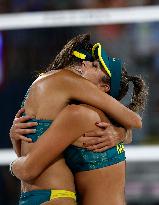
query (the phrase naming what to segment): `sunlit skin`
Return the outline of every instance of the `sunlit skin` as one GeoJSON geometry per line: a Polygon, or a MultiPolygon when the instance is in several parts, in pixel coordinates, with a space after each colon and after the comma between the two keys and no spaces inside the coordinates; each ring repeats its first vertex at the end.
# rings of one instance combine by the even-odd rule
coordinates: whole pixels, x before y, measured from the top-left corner
{"type": "MultiPolygon", "coordinates": [[[[66,69],[55,74],[49,73],[34,82],[31,89],[25,104],[25,110],[26,114],[38,119],[50,119],[54,121],[48,130],[41,136],[37,142],[31,143],[21,142],[21,156],[25,156],[16,161],[13,166],[13,170],[17,177],[22,179],[22,191],[28,191],[36,189],[63,189],[73,191],[75,191],[73,175],[66,165],[62,155],[63,150],[70,144],[72,144],[81,136],[86,132],[96,129],[95,122],[110,122],[103,112],[94,107],[98,107],[113,117],[117,121],[127,128],[135,127],[137,128],[141,127],[141,120],[139,116],[131,111],[109,96],[99,91],[99,87],[102,90],[109,91],[109,85],[105,86],[100,82],[102,75],[106,75],[99,69],[98,70],[99,62],[84,62],[81,67],[84,77],[96,85],[91,84],[86,80],[66,69]],[[91,105],[74,105],[66,106],[71,98],[79,100],[91,105]],[[99,103],[97,98],[100,98],[99,103]]],[[[81,172],[75,175],[76,183],[79,191],[82,195],[83,205],[96,204],[101,205],[105,205],[107,200],[109,205],[124,204],[125,162],[121,162],[120,164],[106,168],[85,172],[81,172]],[[109,193],[115,193],[112,195],[109,193]]],[[[58,199],[53,201],[53,204],[68,205],[66,204],[72,205],[76,203],[71,199],[58,199]]],[[[47,204],[52,204],[50,200],[47,204]]]]}

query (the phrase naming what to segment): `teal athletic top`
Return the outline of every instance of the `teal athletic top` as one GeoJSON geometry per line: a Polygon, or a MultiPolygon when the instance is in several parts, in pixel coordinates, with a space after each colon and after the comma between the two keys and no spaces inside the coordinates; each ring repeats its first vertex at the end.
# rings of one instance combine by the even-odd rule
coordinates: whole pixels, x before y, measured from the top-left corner
{"type": "MultiPolygon", "coordinates": [[[[96,152],[90,151],[84,148],[80,148],[73,145],[70,145],[64,152],[64,157],[67,164],[73,173],[79,172],[82,171],[87,171],[101,168],[115,164],[125,160],[125,154],[124,147],[123,143],[118,144],[118,145],[103,152],[96,152]]],[[[37,122],[38,124],[35,128],[37,133],[27,134],[26,137],[31,138],[34,143],[47,129],[48,129],[52,122],[52,120],[51,120],[32,119],[27,122],[37,122]]]]}
{"type": "MultiPolygon", "coordinates": [[[[102,168],[104,167],[113,165],[125,160],[126,159],[125,154],[124,146],[123,143],[119,143],[119,144],[103,152],[96,152],[90,151],[84,148],[80,148],[73,145],[70,145],[64,152],[64,157],[67,164],[73,173],[79,172],[82,171],[87,171],[102,168]]],[[[35,127],[33,127],[33,129],[35,128],[37,133],[27,134],[26,137],[31,138],[34,143],[49,127],[53,121],[51,120],[32,119],[27,122],[36,122],[39,124],[35,127]]],[[[28,89],[21,107],[23,107],[27,96],[29,91],[29,89],[28,89]]]]}
{"type": "Polygon", "coordinates": [[[31,138],[32,139],[32,143],[33,142],[37,141],[40,136],[49,128],[52,122],[52,120],[47,120],[35,119],[31,119],[26,122],[37,122],[38,124],[37,126],[33,127],[32,128],[32,129],[36,129],[36,133],[33,133],[25,135],[27,138],[31,138]]]}

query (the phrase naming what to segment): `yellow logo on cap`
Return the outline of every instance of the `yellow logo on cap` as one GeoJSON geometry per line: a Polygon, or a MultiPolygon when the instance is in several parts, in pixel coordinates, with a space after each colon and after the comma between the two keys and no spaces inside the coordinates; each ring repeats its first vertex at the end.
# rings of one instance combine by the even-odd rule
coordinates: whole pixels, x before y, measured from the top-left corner
{"type": "Polygon", "coordinates": [[[84,60],[86,57],[86,55],[77,51],[73,51],[73,55],[76,56],[76,57],[84,60]]]}

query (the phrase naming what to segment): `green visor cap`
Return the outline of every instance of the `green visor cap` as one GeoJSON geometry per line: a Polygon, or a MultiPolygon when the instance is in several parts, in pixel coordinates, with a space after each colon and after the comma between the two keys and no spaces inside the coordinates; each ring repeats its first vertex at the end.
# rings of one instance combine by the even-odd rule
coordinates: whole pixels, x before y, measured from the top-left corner
{"type": "Polygon", "coordinates": [[[114,58],[109,57],[105,51],[102,47],[100,43],[97,43],[93,46],[92,51],[92,55],[97,61],[97,58],[107,73],[110,77],[111,79],[111,84],[110,95],[115,98],[117,98],[119,96],[120,86],[121,76],[122,68],[122,64],[120,59],[114,58]]]}
{"type": "Polygon", "coordinates": [[[121,77],[122,69],[122,65],[121,60],[117,58],[113,58],[109,57],[109,65],[111,69],[111,86],[110,95],[115,98],[118,98],[119,97],[120,87],[121,77]]]}
{"type": "Polygon", "coordinates": [[[85,49],[78,47],[76,47],[72,53],[74,56],[84,61],[94,61],[94,59],[91,52],[90,52],[85,49]]]}

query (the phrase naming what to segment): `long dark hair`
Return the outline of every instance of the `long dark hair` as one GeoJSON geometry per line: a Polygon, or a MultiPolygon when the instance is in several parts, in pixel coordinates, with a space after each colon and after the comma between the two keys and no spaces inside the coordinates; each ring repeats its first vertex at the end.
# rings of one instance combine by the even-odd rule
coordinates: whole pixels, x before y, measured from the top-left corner
{"type": "Polygon", "coordinates": [[[92,45],[90,43],[90,34],[82,34],[80,35],[79,35],[70,40],[57,55],[54,60],[49,66],[47,69],[47,71],[53,70],[57,70],[62,69],[66,67],[80,65],[82,62],[82,60],[78,58],[77,58],[73,55],[72,54],[73,50],[78,46],[82,46],[82,48],[86,50],[91,51],[92,47],[92,45]]]}

